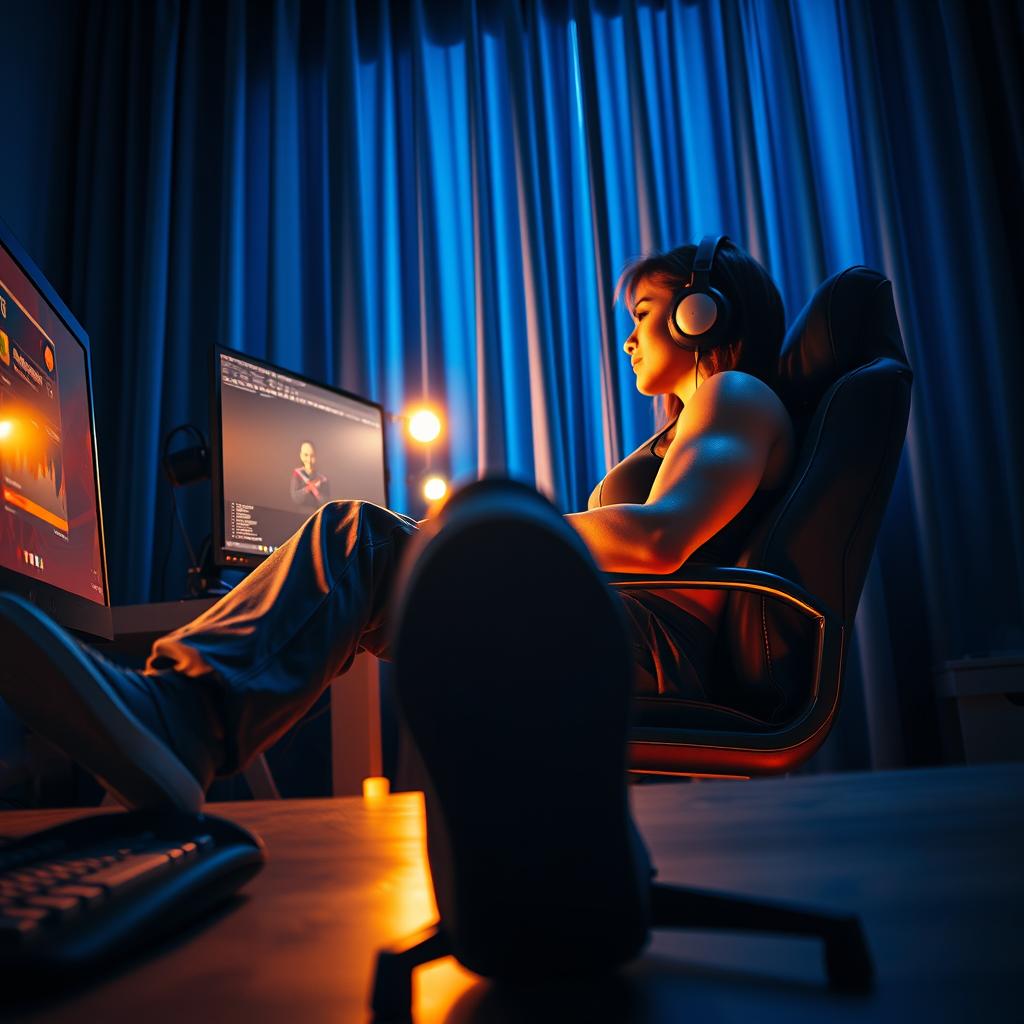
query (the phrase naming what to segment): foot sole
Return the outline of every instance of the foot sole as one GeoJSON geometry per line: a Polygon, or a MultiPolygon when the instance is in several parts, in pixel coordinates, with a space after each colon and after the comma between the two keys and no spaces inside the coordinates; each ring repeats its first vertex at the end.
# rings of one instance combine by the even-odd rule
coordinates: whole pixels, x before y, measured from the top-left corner
{"type": "Polygon", "coordinates": [[[443,516],[437,531],[418,539],[405,565],[394,650],[396,685],[405,719],[430,777],[427,795],[428,853],[442,921],[460,961],[482,975],[515,978],[604,970],[634,956],[645,940],[648,872],[639,863],[624,784],[632,666],[623,614],[580,539],[546,501],[526,487],[488,482],[443,516]]]}

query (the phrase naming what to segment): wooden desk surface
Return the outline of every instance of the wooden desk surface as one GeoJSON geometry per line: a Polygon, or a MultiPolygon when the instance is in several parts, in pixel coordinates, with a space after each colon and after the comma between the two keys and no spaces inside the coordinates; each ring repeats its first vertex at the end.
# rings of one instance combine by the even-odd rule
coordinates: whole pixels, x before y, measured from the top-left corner
{"type": "MultiPolygon", "coordinates": [[[[824,987],[819,946],[812,941],[703,933],[657,933],[643,958],[606,983],[514,996],[502,994],[448,960],[417,971],[414,1020],[419,1024],[528,1021],[532,1022],[803,1021],[1019,1021],[1024,940],[1024,764],[736,782],[714,781],[634,787],[634,809],[664,881],[822,904],[861,913],[879,974],[875,990],[866,997],[835,996],[824,987]]],[[[8,1007],[3,1019],[61,1022],[265,1021],[364,1022],[375,950],[428,922],[434,912],[424,869],[421,797],[403,793],[372,807],[358,798],[210,805],[209,809],[260,832],[271,860],[237,903],[184,938],[169,941],[116,975],[70,996],[8,1007]]],[[[21,834],[73,816],[71,811],[0,814],[0,833],[21,834]]]]}

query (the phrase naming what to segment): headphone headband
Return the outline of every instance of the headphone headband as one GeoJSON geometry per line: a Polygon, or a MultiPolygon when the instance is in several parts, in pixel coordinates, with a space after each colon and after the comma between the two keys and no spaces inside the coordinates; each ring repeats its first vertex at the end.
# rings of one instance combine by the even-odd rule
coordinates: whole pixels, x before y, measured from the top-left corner
{"type": "Polygon", "coordinates": [[[726,239],[726,235],[704,235],[699,244],[694,260],[689,287],[695,290],[706,290],[717,249],[721,242],[726,239]]]}

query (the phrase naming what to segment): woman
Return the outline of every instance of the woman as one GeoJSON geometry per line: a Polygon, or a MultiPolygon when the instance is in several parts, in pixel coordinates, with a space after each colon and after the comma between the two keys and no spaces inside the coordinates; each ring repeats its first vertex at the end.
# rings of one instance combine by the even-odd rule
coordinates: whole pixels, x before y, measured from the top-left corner
{"type": "MultiPolygon", "coordinates": [[[[170,798],[181,806],[196,806],[213,776],[234,773],[298,721],[327,685],[363,649],[387,658],[391,652],[389,600],[402,554],[419,530],[414,520],[367,503],[341,501],[324,506],[242,583],[197,620],[156,642],[143,674],[116,667],[80,645],[32,606],[10,594],[0,595],[0,641],[6,654],[0,673],[0,693],[29,724],[67,750],[130,807],[170,798]]],[[[619,282],[635,324],[624,344],[640,393],[664,398],[667,426],[610,471],[591,496],[587,511],[564,516],[602,570],[615,572],[670,572],[689,559],[731,563],[763,504],[785,480],[793,459],[793,431],[785,410],[770,386],[783,331],[783,312],[777,289],[757,262],[726,239],[709,239],[634,263],[619,282]],[[698,310],[714,298],[710,323],[684,320],[695,292],[698,310]]],[[[706,698],[706,661],[724,596],[713,592],[652,591],[622,596],[639,689],[706,698]]],[[[575,572],[600,615],[606,589],[590,567],[568,553],[565,581],[575,572]]],[[[434,608],[457,599],[450,574],[434,608]]],[[[521,600],[509,614],[525,617],[538,601],[521,600]]],[[[458,636],[466,623],[441,621],[440,632],[458,636]]],[[[479,582],[503,600],[504,584],[493,584],[493,575],[479,582]]],[[[572,643],[543,648],[554,663],[572,643]]],[[[482,602],[469,601],[462,618],[474,616],[482,602]]],[[[539,642],[540,627],[518,633],[539,642]]],[[[514,575],[524,560],[513,558],[507,571],[514,575]]],[[[491,614],[473,635],[492,629],[491,614]]]]}
{"type": "MultiPolygon", "coordinates": [[[[666,426],[610,471],[589,496],[588,512],[566,517],[587,542],[601,568],[613,572],[670,573],[686,562],[733,566],[751,530],[786,481],[794,458],[793,426],[785,407],[772,389],[784,330],[783,304],[775,284],[760,264],[726,239],[705,238],[700,253],[691,245],[634,262],[622,275],[618,286],[634,319],[634,329],[624,343],[640,392],[660,400],[666,426]],[[702,333],[686,337],[673,317],[700,256],[710,271],[704,283],[724,300],[726,315],[702,333]]],[[[652,590],[622,594],[630,620],[638,691],[707,700],[710,650],[726,593],[712,590],[652,590]]]]}

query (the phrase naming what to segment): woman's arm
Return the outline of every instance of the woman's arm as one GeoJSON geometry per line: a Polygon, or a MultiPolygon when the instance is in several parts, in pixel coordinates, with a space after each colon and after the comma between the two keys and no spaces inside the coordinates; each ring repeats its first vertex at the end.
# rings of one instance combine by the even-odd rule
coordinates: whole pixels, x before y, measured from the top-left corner
{"type": "Polygon", "coordinates": [[[657,510],[645,505],[615,504],[576,513],[567,514],[564,518],[576,529],[587,545],[601,569],[608,572],[667,572],[672,570],[662,568],[662,562],[655,557],[655,547],[661,544],[660,534],[666,526],[657,510]]]}
{"type": "Polygon", "coordinates": [[[725,526],[748,502],[761,482],[772,450],[789,422],[779,398],[760,380],[744,373],[724,372],[710,377],[695,393],[678,419],[676,434],[666,454],[646,502],[641,505],[611,505],[565,516],[566,520],[580,533],[603,571],[669,573],[680,567],[694,550],[725,526]]]}

